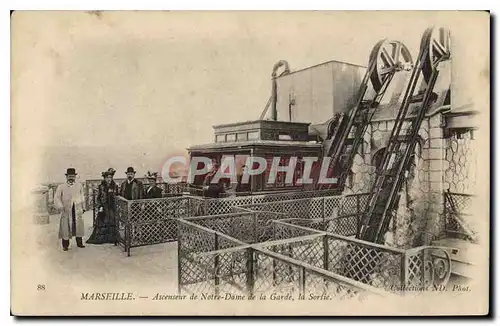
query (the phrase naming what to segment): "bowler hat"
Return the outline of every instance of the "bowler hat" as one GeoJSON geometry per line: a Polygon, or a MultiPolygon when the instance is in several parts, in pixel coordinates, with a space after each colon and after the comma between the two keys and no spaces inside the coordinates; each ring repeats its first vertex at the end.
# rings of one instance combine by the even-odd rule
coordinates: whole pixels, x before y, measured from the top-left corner
{"type": "Polygon", "coordinates": [[[126,173],[136,173],[136,172],[133,167],[128,167],[126,173]]]}
{"type": "Polygon", "coordinates": [[[67,175],[77,175],[76,170],[73,168],[68,168],[66,174],[67,175]]]}

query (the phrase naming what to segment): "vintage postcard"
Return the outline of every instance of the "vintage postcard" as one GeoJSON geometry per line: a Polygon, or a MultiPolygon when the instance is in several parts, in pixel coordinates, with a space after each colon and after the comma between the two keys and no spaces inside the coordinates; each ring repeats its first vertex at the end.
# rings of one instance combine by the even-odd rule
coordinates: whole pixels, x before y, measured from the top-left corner
{"type": "Polygon", "coordinates": [[[484,315],[489,313],[490,151],[490,14],[485,11],[282,11],[212,12],[194,11],[18,11],[11,16],[12,53],[11,278],[11,308],[14,315],[329,315],[334,316],[399,315],[484,315]]]}

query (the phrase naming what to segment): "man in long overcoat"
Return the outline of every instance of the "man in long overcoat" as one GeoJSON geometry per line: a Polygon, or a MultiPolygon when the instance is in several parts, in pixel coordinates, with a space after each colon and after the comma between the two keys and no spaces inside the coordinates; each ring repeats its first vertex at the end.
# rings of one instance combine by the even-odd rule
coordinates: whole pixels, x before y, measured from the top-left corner
{"type": "Polygon", "coordinates": [[[62,246],[64,251],[68,251],[69,244],[72,237],[76,237],[76,243],[79,248],[84,248],[82,238],[84,235],[84,222],[83,218],[84,206],[83,208],[84,201],[83,188],[80,183],[75,182],[77,174],[75,168],[68,168],[66,174],[67,183],[59,185],[54,196],[54,204],[61,212],[59,231],[59,238],[62,239],[62,246]]]}

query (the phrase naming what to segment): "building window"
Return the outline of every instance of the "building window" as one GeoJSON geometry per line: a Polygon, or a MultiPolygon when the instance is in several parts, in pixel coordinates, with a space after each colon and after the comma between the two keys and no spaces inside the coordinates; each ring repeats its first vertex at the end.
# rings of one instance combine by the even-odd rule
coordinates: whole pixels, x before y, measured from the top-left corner
{"type": "Polygon", "coordinates": [[[235,142],[236,140],[236,134],[227,134],[226,137],[226,141],[229,142],[235,142]]]}
{"type": "Polygon", "coordinates": [[[225,142],[225,135],[216,135],[216,141],[217,143],[224,142],[225,142]]]}
{"type": "Polygon", "coordinates": [[[237,137],[237,141],[246,141],[247,139],[247,133],[238,133],[236,139],[237,137]]]}
{"type": "Polygon", "coordinates": [[[257,131],[251,131],[253,132],[248,132],[248,140],[258,140],[259,138],[259,132],[257,131]]]}
{"type": "Polygon", "coordinates": [[[286,134],[280,134],[278,137],[279,140],[292,140],[292,137],[290,135],[286,134]]]}

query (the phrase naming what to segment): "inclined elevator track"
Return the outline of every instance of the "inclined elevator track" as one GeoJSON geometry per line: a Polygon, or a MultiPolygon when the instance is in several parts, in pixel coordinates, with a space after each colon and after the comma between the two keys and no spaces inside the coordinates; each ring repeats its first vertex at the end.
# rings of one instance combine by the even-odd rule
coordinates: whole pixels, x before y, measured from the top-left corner
{"type": "Polygon", "coordinates": [[[411,164],[411,159],[415,149],[421,125],[429,108],[437,97],[433,90],[439,74],[438,66],[441,62],[450,59],[450,40],[449,31],[443,28],[436,29],[430,28],[425,31],[421,41],[420,52],[411,75],[388,142],[380,164],[376,169],[375,180],[370,191],[368,203],[357,237],[363,240],[382,244],[392,217],[397,209],[400,193],[411,164]],[[420,93],[414,94],[421,78],[423,78],[422,82],[424,89],[420,93]],[[410,108],[410,104],[419,103],[414,113],[410,108]]]}

